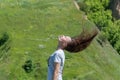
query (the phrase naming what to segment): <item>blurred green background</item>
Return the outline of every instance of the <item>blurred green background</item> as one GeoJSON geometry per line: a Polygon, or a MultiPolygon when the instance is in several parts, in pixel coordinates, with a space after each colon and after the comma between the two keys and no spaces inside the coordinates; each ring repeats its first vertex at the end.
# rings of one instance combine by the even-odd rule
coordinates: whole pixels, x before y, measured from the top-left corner
{"type": "MultiPolygon", "coordinates": [[[[84,13],[85,12],[79,11],[77,10],[72,0],[0,0],[0,80],[46,80],[47,78],[47,60],[50,55],[55,51],[57,44],[57,37],[62,34],[67,35],[72,37],[79,34],[84,26],[89,30],[91,27],[91,29],[95,26],[92,22],[83,19],[84,13]]],[[[85,50],[81,52],[74,54],[75,53],[70,54],[69,52],[65,51],[66,55],[66,58],[64,71],[63,76],[63,80],[118,80],[120,79],[119,74],[120,76],[120,59],[118,54],[111,46],[108,42],[100,44],[100,40],[99,35],[93,41],[91,45],[85,50]]]]}

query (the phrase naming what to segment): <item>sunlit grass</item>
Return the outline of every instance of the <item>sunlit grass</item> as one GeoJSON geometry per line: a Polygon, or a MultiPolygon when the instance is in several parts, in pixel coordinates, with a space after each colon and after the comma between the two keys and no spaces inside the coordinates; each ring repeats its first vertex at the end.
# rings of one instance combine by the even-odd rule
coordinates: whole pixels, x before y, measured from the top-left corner
{"type": "MultiPolygon", "coordinates": [[[[73,1],[63,0],[55,0],[57,1],[51,0],[5,0],[0,2],[0,25],[0,33],[2,36],[2,32],[8,32],[11,40],[10,46],[12,47],[10,49],[0,62],[0,80],[46,80],[47,74],[47,59],[51,53],[52,54],[56,49],[57,45],[57,37],[62,34],[70,36],[74,36],[79,34],[82,30],[83,25],[84,26],[86,30],[91,28],[95,26],[91,23],[83,20],[83,12],[77,10],[72,2],[73,1]],[[32,72],[28,73],[26,73],[22,67],[27,60],[32,60],[33,70],[32,72]]],[[[109,43],[104,44],[104,47],[101,47],[97,42],[95,39],[90,46],[85,50],[76,54],[69,54],[69,52],[65,51],[66,55],[66,59],[63,77],[64,80],[109,80],[111,79],[116,80],[120,79],[119,75],[120,70],[119,63],[120,65],[120,60],[118,55],[117,54],[109,44],[109,43]]]]}

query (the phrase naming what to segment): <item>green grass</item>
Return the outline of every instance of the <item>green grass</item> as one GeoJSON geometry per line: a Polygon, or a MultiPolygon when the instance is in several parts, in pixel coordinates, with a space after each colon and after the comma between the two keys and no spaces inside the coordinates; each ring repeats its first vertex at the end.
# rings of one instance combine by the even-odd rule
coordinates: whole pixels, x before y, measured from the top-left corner
{"type": "MultiPolygon", "coordinates": [[[[83,21],[83,12],[77,10],[74,5],[72,1],[64,0],[11,0],[1,0],[0,3],[0,35],[1,37],[4,32],[7,32],[9,36],[10,41],[6,42],[6,45],[11,47],[8,52],[4,52],[2,59],[0,59],[0,80],[46,80],[47,74],[47,59],[51,53],[52,54],[55,50],[57,45],[57,37],[62,34],[72,36],[77,35],[81,32],[82,28],[82,26],[85,26],[85,29],[89,29],[93,27],[93,24],[87,21],[83,21]],[[32,72],[28,73],[26,73],[22,67],[25,63],[28,60],[32,60],[33,70],[32,72]]],[[[65,67],[64,69],[63,80],[118,80],[120,79],[119,74],[120,76],[120,66],[119,68],[120,62],[119,56],[117,53],[109,44],[110,43],[104,43],[102,48],[101,45],[96,41],[97,37],[89,47],[85,50],[76,54],[69,54],[69,53],[65,51],[66,55],[65,67]]],[[[2,45],[1,47],[0,45],[0,51],[4,51],[3,50],[1,50],[2,45]]]]}

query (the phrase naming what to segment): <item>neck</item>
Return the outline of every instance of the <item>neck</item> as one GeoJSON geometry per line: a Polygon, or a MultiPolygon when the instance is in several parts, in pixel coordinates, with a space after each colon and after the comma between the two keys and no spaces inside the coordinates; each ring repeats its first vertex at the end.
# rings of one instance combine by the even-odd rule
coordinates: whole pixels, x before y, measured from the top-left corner
{"type": "Polygon", "coordinates": [[[61,47],[59,46],[58,45],[57,50],[62,49],[60,50],[65,50],[61,47]]]}

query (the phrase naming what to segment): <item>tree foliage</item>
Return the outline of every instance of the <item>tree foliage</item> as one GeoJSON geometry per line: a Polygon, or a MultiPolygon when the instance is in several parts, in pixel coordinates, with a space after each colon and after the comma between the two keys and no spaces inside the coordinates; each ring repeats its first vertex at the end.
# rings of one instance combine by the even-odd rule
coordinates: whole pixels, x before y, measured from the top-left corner
{"type": "MultiPolygon", "coordinates": [[[[81,11],[82,9],[86,14],[88,17],[88,19],[94,22],[102,32],[102,33],[106,34],[103,36],[107,36],[106,37],[114,48],[118,51],[119,55],[120,53],[120,34],[119,36],[120,32],[120,20],[114,20],[114,18],[112,16],[112,12],[109,8],[109,6],[110,0],[84,0],[84,6],[82,5],[84,7],[81,7],[81,11]]],[[[79,4],[80,6],[80,3],[79,4]]]]}

